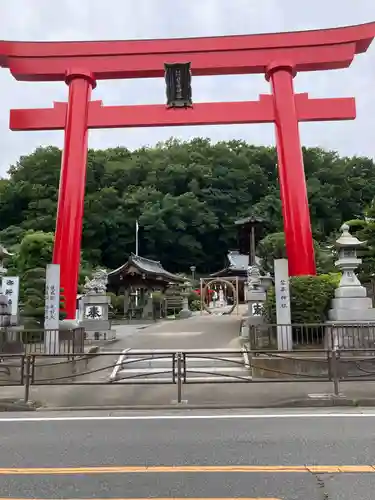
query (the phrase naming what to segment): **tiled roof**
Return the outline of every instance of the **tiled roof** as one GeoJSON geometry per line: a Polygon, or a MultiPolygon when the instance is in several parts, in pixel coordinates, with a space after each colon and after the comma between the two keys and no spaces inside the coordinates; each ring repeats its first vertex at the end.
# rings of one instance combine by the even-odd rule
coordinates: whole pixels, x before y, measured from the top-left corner
{"type": "Polygon", "coordinates": [[[162,276],[173,281],[178,281],[183,282],[184,278],[171,273],[166,270],[162,265],[160,261],[157,261],[138,256],[132,253],[129,258],[127,262],[118,268],[108,274],[108,276],[115,275],[124,270],[131,265],[135,266],[140,270],[147,274],[157,274],[162,276]]]}
{"type": "MultiPolygon", "coordinates": [[[[223,273],[224,271],[243,272],[247,272],[249,256],[245,254],[241,254],[238,250],[230,250],[227,255],[227,259],[228,265],[223,269],[215,273],[211,274],[211,276],[216,276],[223,273]]],[[[261,264],[261,260],[256,256],[255,259],[258,266],[261,264]]]]}
{"type": "MultiPolygon", "coordinates": [[[[238,250],[234,251],[229,251],[227,257],[229,264],[229,269],[234,270],[247,270],[248,266],[249,258],[249,256],[245,254],[240,254],[238,250]]],[[[255,255],[255,260],[257,265],[260,265],[260,259],[256,256],[255,255]]]]}
{"type": "Polygon", "coordinates": [[[262,218],[254,216],[249,216],[235,221],[235,225],[244,225],[250,223],[256,224],[260,224],[264,222],[264,221],[262,218]]]}

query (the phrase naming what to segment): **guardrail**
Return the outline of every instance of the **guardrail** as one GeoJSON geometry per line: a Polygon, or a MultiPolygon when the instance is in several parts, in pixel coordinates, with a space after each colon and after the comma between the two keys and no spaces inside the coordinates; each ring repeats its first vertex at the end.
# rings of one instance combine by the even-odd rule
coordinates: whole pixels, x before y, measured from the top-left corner
{"type": "Polygon", "coordinates": [[[0,360],[0,386],[24,386],[24,402],[29,401],[30,389],[34,386],[68,385],[72,386],[129,385],[139,386],[168,385],[176,387],[176,403],[183,402],[183,387],[188,385],[233,384],[308,382],[331,382],[334,395],[339,395],[341,383],[356,381],[375,381],[375,350],[354,349],[350,350],[343,350],[335,349],[309,349],[296,352],[263,350],[251,351],[236,349],[209,349],[176,351],[168,350],[134,350],[130,349],[120,352],[100,352],[83,355],[66,356],[41,354],[3,355],[0,360]]]}
{"type": "Polygon", "coordinates": [[[323,348],[323,349],[336,347],[342,349],[375,349],[375,323],[359,323],[355,324],[331,323],[300,323],[284,324],[268,323],[270,324],[250,325],[248,329],[249,350],[263,349],[276,350],[296,350],[310,347],[316,349],[323,348]],[[281,346],[277,344],[281,342],[281,346]]]}

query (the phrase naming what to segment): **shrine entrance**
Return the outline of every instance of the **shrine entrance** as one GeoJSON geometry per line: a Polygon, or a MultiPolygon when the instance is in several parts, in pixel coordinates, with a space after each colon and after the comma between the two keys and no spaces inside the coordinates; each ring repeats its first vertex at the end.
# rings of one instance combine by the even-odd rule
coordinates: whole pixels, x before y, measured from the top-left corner
{"type": "Polygon", "coordinates": [[[65,134],[60,183],[53,262],[60,265],[67,318],[74,319],[80,257],[88,140],[88,129],[197,125],[275,123],[279,178],[290,276],[316,274],[313,244],[299,131],[299,122],[332,120],[351,120],[356,117],[354,98],[337,98],[315,99],[305,93],[294,94],[293,78],[300,72],[348,68],[357,54],[366,52],[375,35],[375,22],[363,25],[314,31],[183,39],[83,42],[0,42],[0,66],[9,69],[16,80],[23,81],[64,81],[69,88],[68,103],[54,103],[52,108],[10,110],[10,129],[15,130],[64,130],[65,134]],[[264,74],[271,86],[271,95],[260,95],[257,101],[193,103],[191,77],[222,75],[264,74]],[[124,106],[106,106],[100,101],[91,100],[92,91],[100,80],[165,77],[167,89],[167,104],[124,106]]]}

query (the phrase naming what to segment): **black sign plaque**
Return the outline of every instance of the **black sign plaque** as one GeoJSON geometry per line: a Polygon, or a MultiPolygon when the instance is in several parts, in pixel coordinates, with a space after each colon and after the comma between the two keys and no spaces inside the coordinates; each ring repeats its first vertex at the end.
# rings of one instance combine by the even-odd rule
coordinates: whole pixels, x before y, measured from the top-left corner
{"type": "Polygon", "coordinates": [[[191,77],[190,63],[177,63],[169,64],[165,63],[165,70],[166,91],[167,99],[167,107],[172,108],[181,108],[192,107],[192,100],[191,77]]]}

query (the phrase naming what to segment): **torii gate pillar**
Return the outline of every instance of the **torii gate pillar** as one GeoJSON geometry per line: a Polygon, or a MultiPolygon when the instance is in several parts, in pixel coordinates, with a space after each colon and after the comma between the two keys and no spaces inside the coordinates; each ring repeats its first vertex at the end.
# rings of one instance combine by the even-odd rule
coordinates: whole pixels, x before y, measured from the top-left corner
{"type": "Polygon", "coordinates": [[[307,275],[315,275],[316,271],[313,242],[302,153],[299,131],[299,125],[296,107],[293,79],[296,74],[295,65],[286,62],[273,63],[267,68],[266,79],[271,82],[275,116],[276,142],[278,157],[278,169],[284,226],[285,238],[289,267],[290,276],[307,275]]]}
{"type": "Polygon", "coordinates": [[[61,166],[55,236],[53,255],[53,263],[60,264],[61,280],[65,298],[65,310],[69,312],[69,319],[75,318],[77,290],[78,286],[84,204],[84,197],[86,182],[86,169],[88,145],[88,113],[92,90],[96,84],[92,74],[86,71],[78,70],[70,70],[66,76],[66,82],[69,87],[69,95],[66,116],[63,153],[61,166]]]}

